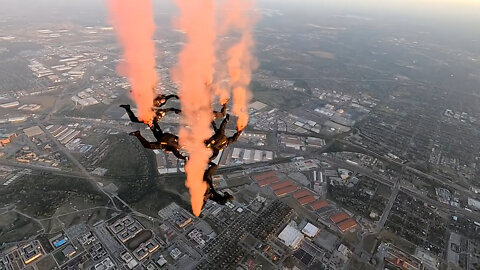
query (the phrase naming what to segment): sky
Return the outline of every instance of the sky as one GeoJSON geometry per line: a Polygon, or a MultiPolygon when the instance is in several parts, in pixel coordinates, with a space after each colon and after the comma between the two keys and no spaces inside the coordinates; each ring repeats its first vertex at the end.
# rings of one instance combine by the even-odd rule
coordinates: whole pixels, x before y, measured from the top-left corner
{"type": "MultiPolygon", "coordinates": [[[[354,12],[366,14],[394,14],[402,16],[408,16],[429,17],[441,19],[450,19],[480,21],[480,0],[256,0],[260,6],[266,6],[270,8],[288,9],[293,8],[319,12],[326,11],[333,11],[354,12]]],[[[104,12],[104,0],[20,0],[0,0],[1,9],[5,11],[15,8],[18,13],[30,13],[39,12],[44,13],[52,10],[62,10],[73,15],[85,11],[96,12],[104,12]]],[[[173,0],[153,0],[158,9],[172,6],[173,0]]]]}
{"type": "Polygon", "coordinates": [[[333,12],[338,11],[358,13],[374,15],[391,15],[408,17],[431,18],[442,20],[467,20],[480,22],[480,0],[299,0],[258,0],[263,5],[302,9],[306,11],[319,11],[317,12],[328,11],[333,12]]]}
{"type": "MultiPolygon", "coordinates": [[[[307,15],[311,18],[322,16],[344,15],[370,17],[376,19],[381,23],[389,23],[399,25],[405,24],[407,29],[415,25],[424,26],[442,31],[446,34],[452,33],[476,36],[480,35],[480,0],[257,0],[257,5],[264,8],[279,9],[287,15],[295,15],[300,16],[307,15]]],[[[30,23],[41,22],[51,22],[67,20],[84,24],[95,25],[107,24],[105,4],[105,0],[0,0],[0,23],[2,20],[18,21],[26,18],[30,23]]],[[[171,21],[166,14],[175,13],[174,0],[153,0],[157,23],[163,24],[171,21]]]]}

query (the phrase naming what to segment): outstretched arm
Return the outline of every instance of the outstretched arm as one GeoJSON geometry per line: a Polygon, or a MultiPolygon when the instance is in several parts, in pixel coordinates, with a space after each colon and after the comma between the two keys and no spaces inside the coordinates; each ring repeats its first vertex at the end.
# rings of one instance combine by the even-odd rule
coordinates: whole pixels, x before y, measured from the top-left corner
{"type": "Polygon", "coordinates": [[[177,149],[170,149],[171,151],[175,156],[176,157],[179,159],[186,160],[186,157],[181,154],[177,149]]]}
{"type": "Polygon", "coordinates": [[[165,96],[165,101],[167,101],[172,98],[180,99],[179,98],[179,96],[175,94],[173,94],[165,96]]]}
{"type": "Polygon", "coordinates": [[[228,103],[226,103],[222,105],[222,107],[221,111],[213,111],[214,120],[220,119],[226,116],[227,104],[228,103]]]}
{"type": "Polygon", "coordinates": [[[176,114],[180,114],[181,112],[181,110],[180,109],[172,108],[169,108],[165,109],[157,109],[155,112],[155,113],[158,118],[158,120],[160,120],[167,114],[171,112],[174,112],[176,114]]]}
{"type": "Polygon", "coordinates": [[[238,131],[237,129],[237,132],[233,135],[230,137],[228,137],[228,142],[229,144],[232,143],[236,142],[240,136],[242,132],[243,131],[238,131]]]}
{"type": "Polygon", "coordinates": [[[168,109],[164,109],[165,113],[174,112],[176,114],[180,114],[182,112],[181,109],[171,108],[166,108],[168,109]]]}

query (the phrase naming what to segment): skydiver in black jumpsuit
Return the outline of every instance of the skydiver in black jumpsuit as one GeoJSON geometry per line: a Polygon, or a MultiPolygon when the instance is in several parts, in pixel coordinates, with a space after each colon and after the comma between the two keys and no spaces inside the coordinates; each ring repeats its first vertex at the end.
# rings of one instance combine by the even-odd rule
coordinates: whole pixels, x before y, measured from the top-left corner
{"type": "MultiPolygon", "coordinates": [[[[181,113],[181,110],[179,109],[172,108],[169,108],[165,109],[156,109],[155,111],[156,119],[153,121],[160,121],[164,116],[170,112],[173,112],[177,114],[181,113]]],[[[144,123],[144,122],[139,120],[137,116],[135,115],[131,109],[130,105],[121,105],[119,106],[125,109],[130,120],[135,123],[144,123]]]]}
{"type": "Polygon", "coordinates": [[[220,111],[213,111],[213,120],[221,119],[222,118],[226,117],[226,116],[228,101],[226,103],[222,105],[222,107],[220,111]]]}
{"type": "Polygon", "coordinates": [[[169,99],[174,98],[179,99],[178,95],[172,94],[170,95],[159,95],[154,99],[153,103],[154,107],[162,107],[169,99]]]}
{"type": "Polygon", "coordinates": [[[225,149],[228,145],[237,141],[242,132],[242,130],[239,131],[238,128],[236,133],[230,137],[225,136],[225,129],[230,117],[227,113],[225,118],[218,129],[215,122],[216,121],[212,121],[212,126],[214,130],[215,134],[213,135],[207,140],[205,142],[206,147],[212,149],[212,156],[210,157],[210,161],[214,160],[218,155],[221,150],[225,149]]]}
{"type": "Polygon", "coordinates": [[[157,121],[153,121],[153,125],[151,129],[154,135],[157,140],[156,142],[149,142],[141,135],[140,131],[131,132],[130,135],[137,137],[137,138],[145,148],[150,149],[159,149],[172,152],[178,159],[186,160],[185,156],[181,155],[180,151],[180,146],[178,142],[178,136],[170,133],[164,133],[159,126],[157,121]]]}
{"type": "Polygon", "coordinates": [[[204,196],[204,202],[202,208],[202,210],[207,200],[211,200],[214,201],[219,204],[224,205],[229,201],[233,200],[233,196],[228,193],[229,192],[224,192],[224,195],[222,195],[215,190],[212,179],[213,175],[218,168],[218,165],[210,161],[208,169],[206,170],[204,174],[203,179],[208,185],[207,189],[204,196]]]}

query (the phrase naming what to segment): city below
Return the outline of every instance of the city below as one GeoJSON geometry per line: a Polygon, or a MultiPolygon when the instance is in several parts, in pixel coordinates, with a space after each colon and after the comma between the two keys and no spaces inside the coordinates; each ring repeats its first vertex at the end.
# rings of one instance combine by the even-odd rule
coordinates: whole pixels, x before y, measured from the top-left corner
{"type": "MultiPolygon", "coordinates": [[[[252,75],[248,125],[237,141],[221,152],[213,161],[219,168],[213,176],[214,189],[232,194],[234,199],[224,204],[207,201],[199,217],[193,216],[188,189],[185,185],[185,161],[165,151],[145,149],[129,132],[140,130],[150,142],[155,139],[147,126],[131,122],[120,104],[134,104],[129,97],[130,83],[116,73],[121,51],[112,28],[103,19],[60,23],[61,18],[50,21],[20,23],[13,15],[0,15],[0,270],[107,269],[405,269],[480,269],[480,87],[480,62],[478,49],[453,43],[439,43],[440,33],[404,28],[396,32],[374,20],[357,16],[302,17],[297,11],[259,7],[262,19],[254,29],[259,66],[252,75]],[[370,34],[369,38],[357,37],[362,30],[370,34]],[[293,21],[289,26],[280,22],[293,21]]],[[[157,94],[177,94],[180,88],[170,74],[182,45],[182,31],[162,25],[155,34],[157,61],[156,71],[161,79],[156,87],[157,94]]],[[[160,121],[164,131],[178,135],[180,114],[168,114],[160,121]]],[[[235,133],[235,124],[232,120],[225,131],[228,136],[235,133]]],[[[168,100],[169,107],[180,107],[180,100],[168,100]]]]}

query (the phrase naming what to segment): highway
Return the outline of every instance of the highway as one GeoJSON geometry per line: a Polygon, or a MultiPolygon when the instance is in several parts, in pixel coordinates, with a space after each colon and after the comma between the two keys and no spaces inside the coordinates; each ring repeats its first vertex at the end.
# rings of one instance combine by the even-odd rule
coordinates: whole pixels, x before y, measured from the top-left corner
{"type": "Polygon", "coordinates": [[[375,230],[375,233],[379,234],[384,227],[391,210],[393,206],[397,196],[400,189],[401,180],[397,179],[394,185],[388,202],[382,214],[380,219],[377,223],[375,230]]]}
{"type": "MultiPolygon", "coordinates": [[[[442,203],[436,200],[434,200],[421,193],[417,190],[401,184],[401,181],[399,191],[403,192],[413,197],[445,211],[447,210],[451,213],[456,214],[461,214],[473,220],[480,222],[480,215],[477,213],[468,211],[462,208],[451,206],[451,205],[442,203]]],[[[386,185],[391,187],[395,185],[393,181],[377,174],[370,169],[360,166],[345,162],[345,161],[329,157],[322,156],[320,159],[343,168],[363,174],[378,182],[386,185]]]]}
{"type": "Polygon", "coordinates": [[[103,193],[108,197],[115,209],[119,210],[110,194],[109,194],[103,190],[100,185],[97,181],[86,169],[69,151],[66,147],[59,142],[46,128],[38,119],[33,119],[36,123],[55,144],[62,153],[76,166],[85,177],[85,179],[89,181],[97,190],[103,193]]]}

